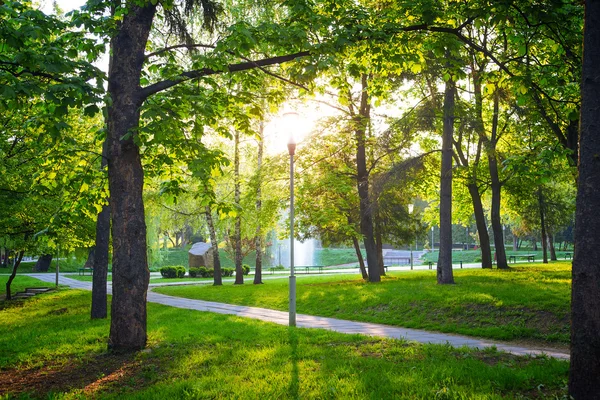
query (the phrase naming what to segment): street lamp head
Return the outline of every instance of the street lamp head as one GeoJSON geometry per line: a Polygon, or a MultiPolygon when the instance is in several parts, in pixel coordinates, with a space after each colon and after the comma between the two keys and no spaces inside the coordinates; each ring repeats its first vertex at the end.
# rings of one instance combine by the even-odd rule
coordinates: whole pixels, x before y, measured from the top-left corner
{"type": "Polygon", "coordinates": [[[409,214],[412,214],[414,209],[414,204],[408,204],[408,210],[409,214]]]}
{"type": "Polygon", "coordinates": [[[287,132],[288,136],[288,141],[287,145],[289,153],[292,157],[295,153],[296,145],[296,137],[299,124],[299,114],[292,111],[288,111],[283,114],[283,129],[287,132]]]}

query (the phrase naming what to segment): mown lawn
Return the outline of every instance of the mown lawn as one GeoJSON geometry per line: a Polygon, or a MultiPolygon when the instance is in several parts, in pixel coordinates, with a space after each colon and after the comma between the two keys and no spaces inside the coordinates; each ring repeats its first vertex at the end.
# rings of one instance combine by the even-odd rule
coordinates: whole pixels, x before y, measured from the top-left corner
{"type": "MultiPolygon", "coordinates": [[[[27,287],[52,287],[55,285],[43,282],[37,279],[24,276],[17,275],[13,281],[11,285],[11,292],[13,295],[20,291],[24,291],[27,287]]],[[[0,278],[0,300],[4,300],[6,293],[6,283],[9,277],[8,275],[2,275],[0,278]]]]}
{"type": "Polygon", "coordinates": [[[89,320],[90,292],[62,290],[0,307],[0,391],[2,398],[51,398],[182,399],[187,398],[210,399],[297,399],[350,398],[393,399],[455,399],[560,398],[566,395],[568,362],[551,359],[515,357],[490,350],[482,351],[452,348],[448,346],[414,344],[401,341],[340,334],[323,330],[290,328],[260,321],[149,304],[148,311],[149,346],[147,350],[132,355],[119,355],[106,352],[109,320],[89,320]]]}
{"type": "MultiPolygon", "coordinates": [[[[435,271],[392,272],[379,284],[365,283],[358,275],[307,277],[297,282],[297,308],[299,313],[447,332],[451,332],[501,340],[525,339],[544,342],[569,343],[570,263],[559,262],[546,265],[542,264],[521,265],[508,271],[473,269],[455,270],[455,285],[440,286],[436,284],[435,271]]],[[[264,285],[189,286],[157,288],[153,290],[169,295],[282,310],[288,310],[288,283],[284,281],[265,281],[264,285]]]]}

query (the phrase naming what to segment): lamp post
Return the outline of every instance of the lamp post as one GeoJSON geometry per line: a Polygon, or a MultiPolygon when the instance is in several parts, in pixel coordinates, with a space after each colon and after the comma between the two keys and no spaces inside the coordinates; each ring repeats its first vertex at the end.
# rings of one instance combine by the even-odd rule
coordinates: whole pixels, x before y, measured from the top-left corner
{"type": "Polygon", "coordinates": [[[287,145],[290,157],[290,265],[289,288],[289,327],[296,326],[296,280],[294,266],[294,159],[296,144],[294,134],[294,128],[297,127],[298,114],[294,112],[286,112],[284,116],[289,134],[289,139],[287,145]]]}
{"type": "MultiPolygon", "coordinates": [[[[410,265],[412,271],[413,269],[413,257],[412,244],[411,242],[410,249],[410,265]]],[[[408,211],[411,217],[414,209],[414,204],[408,204],[408,211]]]]}
{"type": "Polygon", "coordinates": [[[432,252],[433,252],[435,248],[434,247],[434,228],[432,225],[431,230],[431,236],[432,240],[431,238],[432,252]]]}

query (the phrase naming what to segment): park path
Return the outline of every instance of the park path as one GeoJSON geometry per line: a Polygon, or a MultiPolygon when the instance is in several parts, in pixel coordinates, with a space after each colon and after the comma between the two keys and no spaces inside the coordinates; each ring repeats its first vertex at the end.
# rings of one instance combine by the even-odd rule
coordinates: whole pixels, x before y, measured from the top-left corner
{"type": "MultiPolygon", "coordinates": [[[[423,343],[442,344],[448,344],[454,347],[465,347],[482,349],[494,347],[499,350],[516,355],[530,355],[534,356],[545,355],[560,359],[569,360],[568,352],[552,349],[516,346],[509,344],[459,335],[438,333],[415,329],[404,328],[372,323],[358,322],[301,314],[297,314],[297,326],[303,328],[319,328],[349,334],[359,334],[371,336],[401,339],[423,343]]],[[[147,301],[160,304],[179,308],[233,315],[286,325],[289,321],[287,312],[261,308],[236,305],[175,297],[153,292],[152,287],[160,286],[160,284],[152,284],[147,295],[147,301]]],[[[91,282],[83,282],[61,275],[59,279],[59,283],[76,289],[91,290],[91,282]]],[[[45,282],[55,283],[55,274],[26,274],[45,282]]],[[[109,282],[108,289],[110,294],[112,290],[112,286],[109,282]]]]}

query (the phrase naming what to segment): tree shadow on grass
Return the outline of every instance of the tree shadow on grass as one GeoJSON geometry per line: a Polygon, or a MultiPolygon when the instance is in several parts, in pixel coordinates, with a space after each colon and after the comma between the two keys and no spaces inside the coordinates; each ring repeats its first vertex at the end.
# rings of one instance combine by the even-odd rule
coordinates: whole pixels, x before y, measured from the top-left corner
{"type": "Polygon", "coordinates": [[[141,361],[133,354],[119,355],[106,353],[79,360],[70,360],[63,364],[47,364],[43,366],[28,368],[16,368],[2,371],[0,375],[0,393],[9,393],[16,396],[24,394],[28,394],[35,398],[45,398],[50,393],[56,393],[69,392],[73,390],[79,391],[84,395],[89,396],[112,385],[128,385],[135,387],[142,384],[139,372],[142,368],[141,361]]]}

